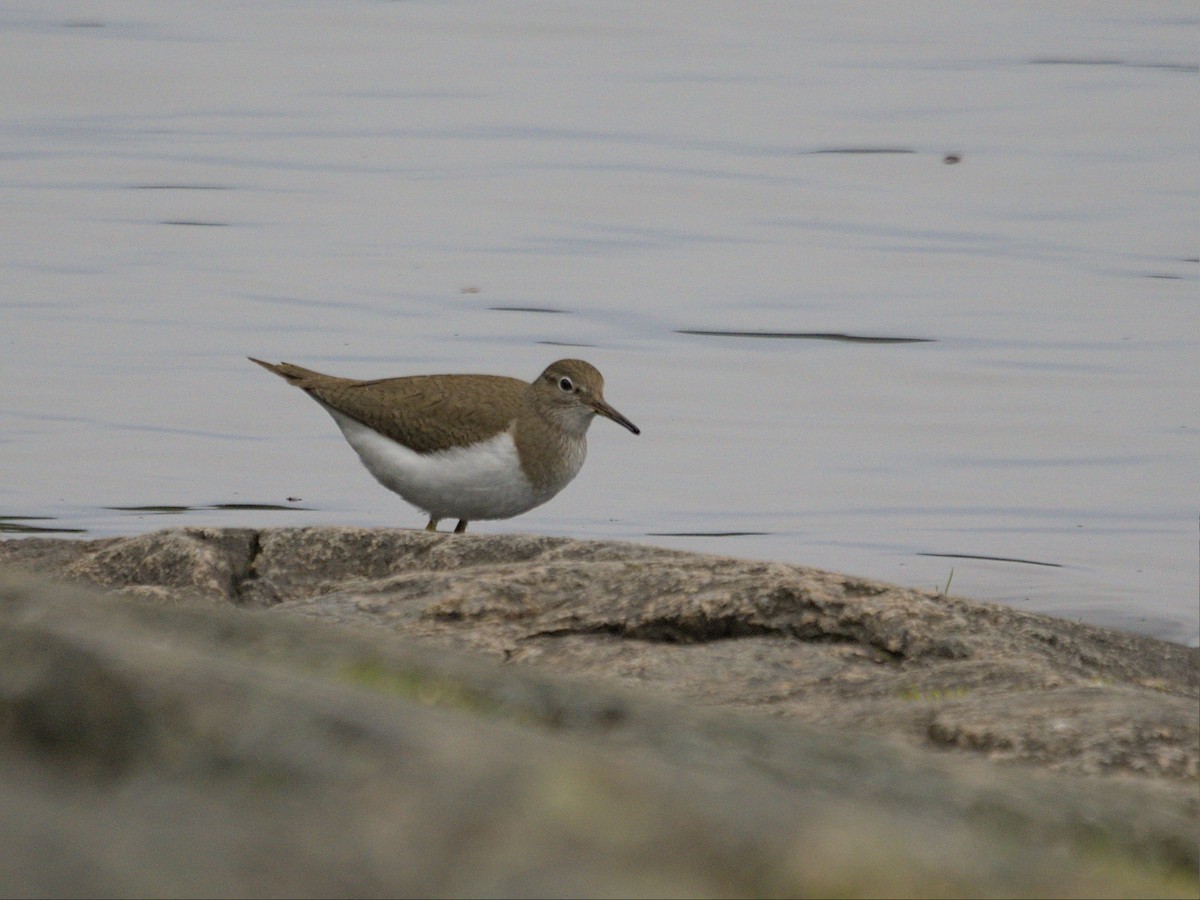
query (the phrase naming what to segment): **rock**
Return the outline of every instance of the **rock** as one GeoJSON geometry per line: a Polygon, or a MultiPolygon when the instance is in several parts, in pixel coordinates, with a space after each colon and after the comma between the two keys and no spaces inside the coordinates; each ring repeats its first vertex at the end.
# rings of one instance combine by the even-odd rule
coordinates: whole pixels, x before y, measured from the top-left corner
{"type": "Polygon", "coordinates": [[[366,625],[546,671],[617,680],[681,699],[901,738],[915,745],[1028,763],[1076,774],[1112,773],[1166,778],[1194,791],[1200,771],[1200,650],[1030,613],[789,565],[753,562],[631,545],[520,535],[438,535],[420,531],[344,528],[218,529],[192,528],[97,541],[27,539],[0,542],[0,561],[165,602],[239,606],[284,611],[335,623],[366,625]]]}
{"type": "MultiPolygon", "coordinates": [[[[512,599],[539,582],[528,567],[635,559],[633,583],[646,592],[640,614],[614,596],[601,618],[613,620],[619,607],[644,637],[613,631],[532,638],[550,648],[556,640],[640,643],[664,651],[730,650],[746,639],[752,669],[766,640],[789,641],[801,659],[814,631],[790,637],[759,631],[809,614],[806,600],[763,600],[748,636],[679,643],[680,636],[710,633],[696,609],[719,610],[723,631],[737,633],[729,612],[755,600],[722,600],[732,564],[717,562],[705,599],[675,593],[700,575],[670,574],[670,567],[696,564],[686,556],[570,542],[515,541],[526,562],[497,562],[505,547],[365,532],[261,534],[256,555],[244,569],[219,560],[245,544],[239,532],[169,532],[139,544],[160,561],[170,556],[199,572],[195,585],[178,570],[130,564],[170,584],[148,602],[11,574],[0,576],[0,895],[550,895],[554,896],[1077,895],[1174,896],[1197,892],[1197,806],[1182,777],[1151,767],[1154,777],[1084,778],[907,746],[887,738],[798,722],[794,709],[775,717],[728,709],[713,694],[704,705],[681,705],[595,679],[556,674],[562,663],[514,665],[455,651],[443,628],[492,628],[513,641],[512,623],[560,628],[567,612],[541,598],[524,617],[512,599]],[[283,612],[285,571],[301,572],[364,599],[367,622],[390,610],[385,583],[423,557],[429,577],[446,572],[500,578],[492,605],[464,585],[476,615],[430,619],[432,640],[415,641],[402,633],[423,615],[382,616],[393,628],[346,628],[283,612]],[[355,544],[366,548],[363,576],[332,572],[352,562],[355,544]],[[218,589],[250,608],[213,605],[218,589]]],[[[110,566],[120,543],[79,543],[72,549],[20,540],[3,549],[35,567],[52,558],[86,580],[94,554],[109,585],[122,581],[110,566]]],[[[867,629],[880,594],[846,587],[836,616],[837,576],[815,576],[831,628],[867,629]]],[[[922,655],[940,639],[880,625],[894,646],[947,666],[983,653],[975,642],[954,645],[969,655],[922,655]]],[[[962,747],[992,726],[949,714],[933,718],[940,745],[962,747]]],[[[856,647],[885,671],[899,663],[871,641],[816,644],[856,647]]],[[[463,607],[404,593],[420,610],[463,607]]],[[[1094,635],[1072,631],[1078,646],[1093,648],[1094,635]]],[[[629,683],[670,683],[656,671],[629,683]]],[[[821,655],[820,664],[837,671],[838,655],[821,655]]],[[[898,707],[937,701],[892,697],[898,707]]],[[[1141,678],[1152,662],[1128,662],[1141,678]]],[[[991,698],[1009,716],[1002,691],[991,698]]],[[[340,600],[329,607],[352,619],[340,600]]],[[[676,659],[663,672],[688,668],[676,659]]]]}
{"type": "Polygon", "coordinates": [[[191,528],[96,541],[28,539],[0,542],[0,563],[121,593],[123,600],[12,578],[0,583],[0,851],[0,893],[545,894],[1194,894],[1200,805],[1200,651],[1139,636],[800,567],[703,556],[639,546],[519,535],[489,536],[340,528],[252,530],[191,528]]]}
{"type": "Polygon", "coordinates": [[[258,534],[250,529],[173,529],[131,537],[84,542],[55,539],[11,540],[0,543],[0,565],[9,562],[36,571],[49,572],[62,579],[122,589],[125,594],[172,604],[197,601],[225,605],[235,596],[237,587],[245,578],[253,557],[257,552],[258,534]]]}

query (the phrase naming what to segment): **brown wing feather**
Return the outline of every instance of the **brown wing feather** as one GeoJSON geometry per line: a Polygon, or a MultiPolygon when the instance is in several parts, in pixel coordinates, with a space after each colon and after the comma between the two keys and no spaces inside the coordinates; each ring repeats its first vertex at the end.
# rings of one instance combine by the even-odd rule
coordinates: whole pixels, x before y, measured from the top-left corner
{"type": "Polygon", "coordinates": [[[419,453],[428,453],[471,444],[481,434],[491,436],[506,429],[516,415],[518,405],[528,386],[517,379],[480,375],[450,375],[446,376],[416,376],[365,381],[354,381],[308,389],[314,397],[419,453]]]}
{"type": "Polygon", "coordinates": [[[480,433],[491,435],[506,429],[516,414],[528,385],[518,379],[498,376],[474,375],[413,376],[370,380],[354,380],[327,375],[288,363],[273,364],[251,359],[302,389],[319,402],[357,420],[417,452],[426,453],[467,445],[480,433]]]}
{"type": "Polygon", "coordinates": [[[277,365],[251,358],[254,362],[304,391],[316,401],[356,420],[421,454],[465,446],[483,432],[489,437],[508,428],[529,386],[520,379],[478,374],[452,374],[448,376],[415,376],[361,380],[332,376],[284,361],[277,365]]]}

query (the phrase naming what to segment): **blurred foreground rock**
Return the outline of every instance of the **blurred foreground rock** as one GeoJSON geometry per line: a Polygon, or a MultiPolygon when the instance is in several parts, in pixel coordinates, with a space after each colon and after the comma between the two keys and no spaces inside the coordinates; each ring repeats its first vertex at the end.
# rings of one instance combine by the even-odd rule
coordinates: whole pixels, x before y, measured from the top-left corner
{"type": "Polygon", "coordinates": [[[748,562],[628,545],[521,536],[438,535],[404,530],[324,529],[183,529],[105,541],[23,540],[0,542],[0,565],[120,590],[107,596],[11,573],[0,582],[0,894],[575,895],[1195,895],[1200,812],[1199,651],[1142,637],[792,566],[748,562]]]}

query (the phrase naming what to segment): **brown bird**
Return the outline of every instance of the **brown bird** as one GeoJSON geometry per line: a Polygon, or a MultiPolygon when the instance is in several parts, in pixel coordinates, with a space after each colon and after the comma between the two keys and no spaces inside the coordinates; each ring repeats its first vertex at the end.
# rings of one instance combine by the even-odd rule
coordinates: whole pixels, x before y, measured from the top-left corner
{"type": "Polygon", "coordinates": [[[473,374],[412,376],[358,381],[327,375],[288,363],[275,364],[249,359],[304,390],[332,416],[348,442],[377,481],[430,516],[426,529],[433,531],[442,518],[458,518],[455,532],[465,532],[469,520],[510,518],[543,504],[560,492],[579,472],[586,455],[586,432],[597,413],[640,435],[639,429],[604,400],[601,372],[585,361],[569,359],[553,362],[532,384],[510,377],[473,374]]]}

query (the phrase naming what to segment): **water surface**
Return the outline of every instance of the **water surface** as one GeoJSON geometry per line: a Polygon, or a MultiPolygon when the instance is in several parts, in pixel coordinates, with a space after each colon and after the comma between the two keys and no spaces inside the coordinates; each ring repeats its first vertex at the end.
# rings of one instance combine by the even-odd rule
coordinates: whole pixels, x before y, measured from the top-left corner
{"type": "Polygon", "coordinates": [[[106,5],[7,3],[0,10],[0,525],[6,534],[119,535],[173,525],[357,524],[420,527],[424,518],[372,482],[319,407],[244,360],[249,354],[358,377],[482,370],[531,378],[557,356],[583,356],[605,371],[609,399],[644,430],[640,438],[597,421],[584,473],[557,499],[517,520],[472,527],[619,539],[822,566],[1190,641],[1197,642],[1200,361],[1197,19],[1194,3],[938,4],[279,2],[217,4],[134,0],[106,5]]]}

